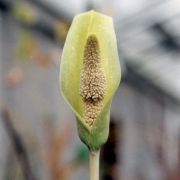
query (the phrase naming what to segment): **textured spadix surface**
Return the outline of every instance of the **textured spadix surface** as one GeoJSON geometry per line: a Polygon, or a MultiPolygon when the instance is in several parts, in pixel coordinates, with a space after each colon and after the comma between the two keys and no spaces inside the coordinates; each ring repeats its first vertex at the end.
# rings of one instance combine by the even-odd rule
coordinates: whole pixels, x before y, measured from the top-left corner
{"type": "Polygon", "coordinates": [[[89,148],[92,151],[99,149],[106,141],[108,137],[109,131],[110,109],[113,96],[119,84],[121,75],[115,34],[112,19],[109,17],[93,11],[89,11],[89,12],[78,15],[74,18],[66,39],[61,60],[60,69],[60,86],[62,93],[76,116],[79,135],[81,139],[89,148]]]}

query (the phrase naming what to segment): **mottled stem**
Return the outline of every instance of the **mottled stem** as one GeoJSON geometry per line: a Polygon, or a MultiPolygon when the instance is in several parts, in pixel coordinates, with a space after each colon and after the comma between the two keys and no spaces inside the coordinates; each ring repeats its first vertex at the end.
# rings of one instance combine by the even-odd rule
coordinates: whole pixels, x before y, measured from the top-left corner
{"type": "Polygon", "coordinates": [[[94,152],[90,152],[89,155],[89,170],[90,180],[99,180],[99,164],[100,150],[94,152]]]}

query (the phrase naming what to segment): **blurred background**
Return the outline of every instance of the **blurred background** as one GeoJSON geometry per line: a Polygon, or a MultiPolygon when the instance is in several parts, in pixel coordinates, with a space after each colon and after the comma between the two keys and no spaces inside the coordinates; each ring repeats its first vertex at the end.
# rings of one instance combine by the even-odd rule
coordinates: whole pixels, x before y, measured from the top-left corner
{"type": "Polygon", "coordinates": [[[77,134],[75,117],[60,94],[58,82],[59,76],[59,66],[63,45],[74,15],[88,10],[93,9],[113,17],[118,43],[118,47],[122,70],[122,80],[113,102],[111,116],[110,135],[108,141],[103,147],[101,153],[101,180],[180,180],[180,0],[174,0],[67,0],[0,0],[0,180],[83,180],[88,179],[88,152],[85,146],[81,143],[77,134]]]}

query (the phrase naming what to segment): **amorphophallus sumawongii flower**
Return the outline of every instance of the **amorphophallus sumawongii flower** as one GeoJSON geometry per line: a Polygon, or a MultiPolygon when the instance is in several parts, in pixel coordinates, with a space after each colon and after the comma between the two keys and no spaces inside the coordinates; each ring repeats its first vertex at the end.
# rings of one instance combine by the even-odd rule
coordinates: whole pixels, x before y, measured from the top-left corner
{"type": "Polygon", "coordinates": [[[80,138],[88,147],[92,151],[98,150],[106,141],[108,137],[109,131],[110,109],[113,96],[119,85],[121,73],[117,48],[117,44],[114,30],[112,18],[94,11],[90,11],[76,16],[74,18],[66,39],[62,55],[60,67],[60,90],[75,114],[77,121],[77,125],[80,138]]]}

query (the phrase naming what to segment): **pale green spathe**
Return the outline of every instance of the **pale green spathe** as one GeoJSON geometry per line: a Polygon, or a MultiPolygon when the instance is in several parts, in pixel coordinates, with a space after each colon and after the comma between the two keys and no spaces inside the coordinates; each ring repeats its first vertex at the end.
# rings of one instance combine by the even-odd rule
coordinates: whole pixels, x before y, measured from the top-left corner
{"type": "Polygon", "coordinates": [[[112,18],[93,11],[89,11],[89,12],[78,15],[74,18],[66,39],[62,55],[60,67],[60,85],[61,91],[66,100],[75,114],[76,116],[79,135],[81,139],[89,148],[92,151],[99,149],[106,141],[109,133],[109,129],[110,109],[113,96],[118,87],[120,80],[121,74],[119,61],[117,47],[116,39],[113,25],[112,18]],[[84,51],[85,46],[87,39],[90,35],[95,35],[98,41],[100,49],[100,53],[102,66],[104,70],[107,84],[106,92],[105,96],[103,100],[103,105],[101,111],[92,127],[88,126],[83,118],[83,103],[82,98],[80,95],[80,73],[82,68],[84,51]]]}

